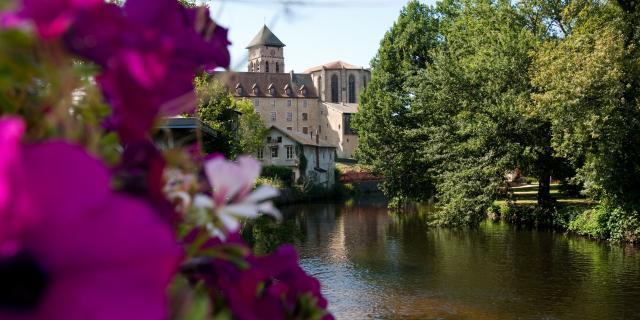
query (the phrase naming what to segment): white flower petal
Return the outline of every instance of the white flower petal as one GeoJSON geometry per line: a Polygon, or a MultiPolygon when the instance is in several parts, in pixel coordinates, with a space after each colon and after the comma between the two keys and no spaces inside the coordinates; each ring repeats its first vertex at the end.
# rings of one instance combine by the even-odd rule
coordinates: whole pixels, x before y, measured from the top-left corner
{"type": "Polygon", "coordinates": [[[244,184],[248,186],[252,186],[259,176],[261,171],[261,166],[260,162],[253,158],[249,156],[240,156],[238,159],[238,163],[239,167],[244,174],[243,176],[244,180],[244,184]]]}
{"type": "Polygon", "coordinates": [[[270,202],[265,202],[259,205],[259,212],[270,215],[275,218],[281,221],[282,217],[282,216],[279,210],[274,206],[272,202],[268,201],[270,202]]]}
{"type": "Polygon", "coordinates": [[[248,196],[242,200],[242,202],[249,203],[257,203],[269,199],[276,197],[280,194],[279,190],[271,186],[263,185],[259,187],[248,196]]]}
{"type": "Polygon", "coordinates": [[[200,209],[213,209],[215,204],[212,198],[208,196],[202,194],[198,194],[194,196],[193,202],[193,206],[200,209]]]}
{"type": "Polygon", "coordinates": [[[239,166],[222,158],[215,158],[204,163],[204,169],[210,184],[213,190],[214,199],[219,202],[227,201],[236,195],[241,190],[244,188],[245,182],[244,183],[246,173],[242,172],[239,166]]]}
{"type": "Polygon", "coordinates": [[[259,207],[255,204],[249,203],[240,203],[238,204],[232,204],[221,208],[220,212],[224,214],[228,214],[240,217],[247,218],[254,218],[258,216],[259,207]]]}
{"type": "Polygon", "coordinates": [[[230,215],[220,212],[218,215],[218,217],[225,227],[229,232],[234,232],[238,230],[240,226],[240,223],[237,218],[234,217],[230,215]]]}

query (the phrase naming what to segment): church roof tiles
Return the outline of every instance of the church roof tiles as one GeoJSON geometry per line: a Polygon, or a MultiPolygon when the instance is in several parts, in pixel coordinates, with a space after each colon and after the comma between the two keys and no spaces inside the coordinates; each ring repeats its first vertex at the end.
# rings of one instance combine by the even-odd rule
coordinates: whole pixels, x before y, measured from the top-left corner
{"type": "Polygon", "coordinates": [[[304,73],[310,73],[324,69],[329,69],[333,70],[340,69],[344,69],[359,70],[363,69],[363,67],[350,64],[340,60],[338,60],[321,65],[310,68],[304,71],[304,73]]]}
{"type": "Polygon", "coordinates": [[[280,41],[265,24],[262,28],[249,44],[247,47],[247,49],[257,46],[283,47],[286,45],[280,41]]]}
{"type": "Polygon", "coordinates": [[[244,88],[258,89],[257,94],[252,90],[236,90],[231,92],[237,97],[276,97],[285,98],[289,97],[298,98],[317,98],[318,96],[312,81],[310,74],[282,73],[235,72],[216,72],[212,75],[224,84],[229,89],[241,87],[244,88]],[[275,88],[275,94],[271,96],[269,88],[275,88]],[[289,96],[287,93],[287,86],[292,89],[289,96]]]}

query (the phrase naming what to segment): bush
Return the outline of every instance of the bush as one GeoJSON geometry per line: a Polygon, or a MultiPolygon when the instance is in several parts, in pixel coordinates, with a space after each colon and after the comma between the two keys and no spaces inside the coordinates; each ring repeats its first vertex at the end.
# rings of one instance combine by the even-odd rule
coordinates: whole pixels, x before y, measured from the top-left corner
{"type": "Polygon", "coordinates": [[[290,167],[280,166],[263,166],[261,175],[262,177],[271,178],[277,179],[283,182],[285,186],[289,186],[293,185],[293,172],[290,167]]]}
{"type": "Polygon", "coordinates": [[[265,185],[269,185],[277,189],[283,190],[286,187],[283,181],[278,178],[266,177],[259,177],[256,182],[256,186],[265,185]]]}
{"type": "Polygon", "coordinates": [[[624,206],[603,202],[594,208],[583,212],[582,214],[576,216],[569,224],[569,230],[576,232],[576,233],[598,239],[606,239],[618,242],[640,242],[640,214],[638,209],[630,206],[624,206]]]}

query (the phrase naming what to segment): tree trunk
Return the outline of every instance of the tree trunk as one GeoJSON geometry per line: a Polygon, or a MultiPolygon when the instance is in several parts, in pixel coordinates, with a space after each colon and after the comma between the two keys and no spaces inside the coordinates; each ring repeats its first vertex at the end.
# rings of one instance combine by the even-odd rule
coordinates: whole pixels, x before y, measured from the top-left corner
{"type": "Polygon", "coordinates": [[[550,194],[550,181],[551,171],[545,167],[543,171],[542,169],[538,178],[539,183],[538,190],[537,202],[538,206],[542,207],[546,207],[550,205],[552,200],[550,194]]]}

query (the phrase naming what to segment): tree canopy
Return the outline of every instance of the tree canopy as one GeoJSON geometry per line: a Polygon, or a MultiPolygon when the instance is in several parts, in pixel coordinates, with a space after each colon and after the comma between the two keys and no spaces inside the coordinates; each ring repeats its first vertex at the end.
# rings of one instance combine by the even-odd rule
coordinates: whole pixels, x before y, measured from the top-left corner
{"type": "Polygon", "coordinates": [[[638,41],[639,11],[634,2],[528,0],[519,2],[478,0],[444,0],[431,7],[412,0],[402,11],[397,21],[382,39],[378,53],[372,61],[372,82],[363,94],[361,108],[353,123],[361,139],[357,154],[360,161],[370,164],[385,177],[384,192],[396,202],[435,199],[439,207],[436,222],[448,225],[476,224],[484,218],[487,208],[507,189],[505,175],[518,167],[539,180],[538,205],[550,220],[557,207],[548,190],[551,177],[581,186],[584,193],[600,203],[599,207],[574,219],[594,224],[593,212],[600,212],[600,237],[631,241],[640,234],[638,219],[640,204],[640,116],[638,97],[640,73],[638,41]]]}

